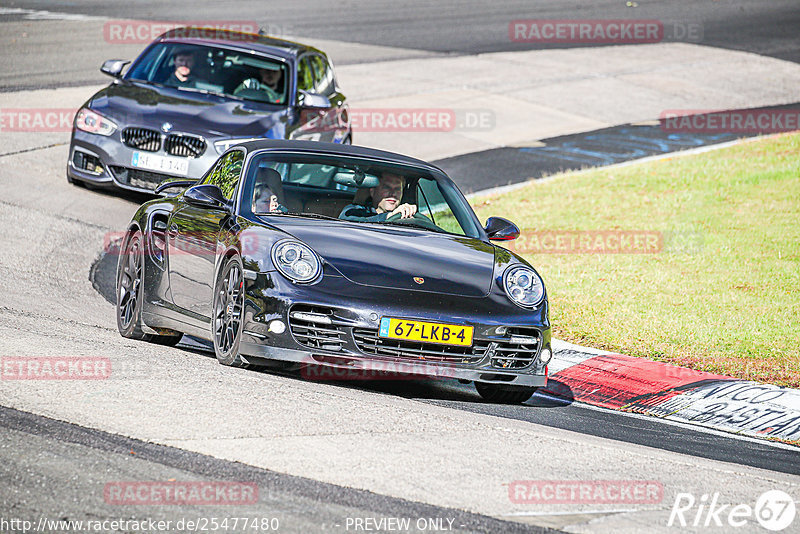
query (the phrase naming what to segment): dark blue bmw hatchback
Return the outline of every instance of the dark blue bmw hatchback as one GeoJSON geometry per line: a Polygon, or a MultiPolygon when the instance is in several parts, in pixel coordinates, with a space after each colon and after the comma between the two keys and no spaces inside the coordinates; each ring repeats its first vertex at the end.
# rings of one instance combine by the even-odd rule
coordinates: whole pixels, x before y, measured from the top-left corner
{"type": "Polygon", "coordinates": [[[150,193],[164,179],[174,177],[196,179],[203,175],[223,152],[235,144],[256,139],[295,139],[350,144],[352,139],[345,96],[340,92],[331,63],[324,52],[302,44],[259,35],[221,30],[210,32],[200,28],[180,28],[163,34],[147,47],[125,72],[126,60],[108,60],[100,70],[113,77],[113,82],[90,98],[76,114],[67,167],[67,180],[97,187],[113,187],[150,193]]]}

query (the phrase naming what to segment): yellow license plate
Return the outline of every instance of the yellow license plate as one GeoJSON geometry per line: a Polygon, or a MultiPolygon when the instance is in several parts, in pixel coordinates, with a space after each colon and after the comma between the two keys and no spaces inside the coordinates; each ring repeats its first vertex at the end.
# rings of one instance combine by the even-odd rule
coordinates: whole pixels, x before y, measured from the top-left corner
{"type": "Polygon", "coordinates": [[[426,322],[385,317],[381,319],[379,336],[384,338],[462,346],[472,346],[473,327],[457,325],[426,322]]]}

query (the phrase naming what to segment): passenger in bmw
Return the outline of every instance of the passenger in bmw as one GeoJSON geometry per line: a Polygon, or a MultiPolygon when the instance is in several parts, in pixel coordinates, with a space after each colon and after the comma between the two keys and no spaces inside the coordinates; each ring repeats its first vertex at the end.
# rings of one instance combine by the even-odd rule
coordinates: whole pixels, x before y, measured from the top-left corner
{"type": "Polygon", "coordinates": [[[412,204],[400,204],[405,186],[405,180],[402,176],[384,171],[379,180],[379,185],[370,189],[370,198],[364,205],[354,203],[345,207],[339,216],[340,219],[363,222],[382,222],[395,215],[399,214],[401,219],[412,218],[417,213],[417,206],[412,204]]]}

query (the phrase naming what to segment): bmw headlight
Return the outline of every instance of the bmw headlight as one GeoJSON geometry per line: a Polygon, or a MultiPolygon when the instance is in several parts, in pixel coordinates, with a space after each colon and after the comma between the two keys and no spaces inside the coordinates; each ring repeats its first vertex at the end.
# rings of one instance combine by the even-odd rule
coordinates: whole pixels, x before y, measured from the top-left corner
{"type": "Polygon", "coordinates": [[[292,240],[283,240],[278,242],[273,246],[271,254],[273,263],[278,270],[285,276],[291,280],[301,283],[306,283],[316,279],[321,270],[321,265],[319,259],[312,249],[306,245],[298,241],[292,240]]]}
{"type": "Polygon", "coordinates": [[[542,280],[534,270],[521,264],[507,269],[503,277],[505,291],[510,299],[516,304],[522,307],[533,307],[540,303],[544,296],[544,285],[542,280]]]}
{"type": "Polygon", "coordinates": [[[109,136],[116,130],[117,126],[114,122],[100,114],[87,108],[81,108],[77,114],[75,120],[75,127],[80,130],[87,132],[105,136],[109,136]]]}

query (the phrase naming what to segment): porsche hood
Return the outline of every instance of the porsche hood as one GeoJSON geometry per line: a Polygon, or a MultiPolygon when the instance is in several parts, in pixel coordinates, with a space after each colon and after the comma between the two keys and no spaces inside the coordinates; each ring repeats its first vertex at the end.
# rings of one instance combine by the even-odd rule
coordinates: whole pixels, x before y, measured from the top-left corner
{"type": "Polygon", "coordinates": [[[312,247],[321,257],[354,283],[365,286],[423,291],[471,297],[482,297],[488,295],[492,284],[495,259],[493,246],[472,238],[415,229],[411,227],[376,226],[367,224],[326,221],[282,220],[280,228],[312,247]]]}

